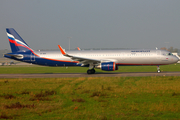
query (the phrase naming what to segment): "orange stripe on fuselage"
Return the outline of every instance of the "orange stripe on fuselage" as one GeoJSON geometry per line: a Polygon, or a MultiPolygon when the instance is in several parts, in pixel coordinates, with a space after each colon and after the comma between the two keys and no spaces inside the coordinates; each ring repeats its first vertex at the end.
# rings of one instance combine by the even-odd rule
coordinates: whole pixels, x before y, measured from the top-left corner
{"type": "Polygon", "coordinates": [[[54,61],[65,62],[78,63],[80,62],[78,61],[72,61],[74,62],[70,61],[66,61],[62,60],[52,59],[43,57],[39,57],[41,58],[54,61]]]}

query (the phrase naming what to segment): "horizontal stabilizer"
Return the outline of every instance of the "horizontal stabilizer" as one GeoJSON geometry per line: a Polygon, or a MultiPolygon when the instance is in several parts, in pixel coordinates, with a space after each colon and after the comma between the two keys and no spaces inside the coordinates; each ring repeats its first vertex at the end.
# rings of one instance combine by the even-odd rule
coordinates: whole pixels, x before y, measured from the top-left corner
{"type": "Polygon", "coordinates": [[[2,56],[9,56],[14,57],[18,59],[22,59],[24,56],[20,54],[5,54],[2,56]]]}

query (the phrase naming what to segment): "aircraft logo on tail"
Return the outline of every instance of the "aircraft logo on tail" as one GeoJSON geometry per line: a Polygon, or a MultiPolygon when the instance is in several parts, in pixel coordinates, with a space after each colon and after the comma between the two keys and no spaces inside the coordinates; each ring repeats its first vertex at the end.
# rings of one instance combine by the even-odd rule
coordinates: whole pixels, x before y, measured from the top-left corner
{"type": "Polygon", "coordinates": [[[18,52],[24,52],[29,51],[33,52],[33,51],[28,45],[20,36],[13,28],[8,28],[6,29],[8,38],[10,43],[12,52],[15,52],[13,53],[18,52]]]}

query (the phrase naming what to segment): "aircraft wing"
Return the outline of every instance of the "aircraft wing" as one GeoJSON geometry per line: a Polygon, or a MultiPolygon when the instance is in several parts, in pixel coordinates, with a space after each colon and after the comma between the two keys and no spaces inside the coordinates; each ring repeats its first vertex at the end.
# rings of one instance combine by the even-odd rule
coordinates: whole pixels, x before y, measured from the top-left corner
{"type": "Polygon", "coordinates": [[[99,60],[92,59],[79,57],[73,56],[72,55],[71,59],[77,61],[79,61],[79,63],[86,64],[84,65],[92,63],[90,64],[96,64],[102,62],[99,60]]]}
{"type": "Polygon", "coordinates": [[[80,64],[85,64],[83,65],[92,64],[97,64],[101,62],[100,60],[92,59],[80,57],[70,55],[65,52],[63,48],[59,45],[58,45],[61,52],[64,56],[69,57],[74,61],[79,61],[80,64]]]}

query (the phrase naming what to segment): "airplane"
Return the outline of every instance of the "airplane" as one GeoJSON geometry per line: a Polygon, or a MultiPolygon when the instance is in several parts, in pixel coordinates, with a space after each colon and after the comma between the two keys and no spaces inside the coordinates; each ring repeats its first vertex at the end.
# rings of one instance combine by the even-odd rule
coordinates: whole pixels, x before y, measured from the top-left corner
{"type": "Polygon", "coordinates": [[[144,49],[136,50],[84,50],[72,51],[68,51],[68,54],[59,44],[58,46],[60,50],[61,51],[35,51],[29,47],[29,46],[20,36],[13,28],[6,28],[7,34],[11,48],[12,53],[8,53],[4,54],[4,57],[20,61],[39,65],[48,66],[53,66],[57,67],[64,66],[72,66],[89,67],[88,71],[87,69],[87,74],[94,74],[95,72],[95,68],[100,69],[106,71],[113,71],[118,70],[119,65],[120,66],[148,66],[150,65],[157,66],[157,72],[160,73],[161,71],[159,65],[167,65],[175,63],[179,60],[178,58],[168,51],[155,49],[157,50],[144,49]]]}

